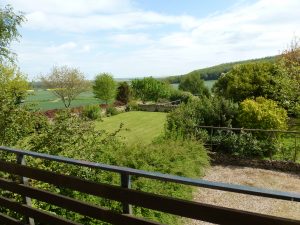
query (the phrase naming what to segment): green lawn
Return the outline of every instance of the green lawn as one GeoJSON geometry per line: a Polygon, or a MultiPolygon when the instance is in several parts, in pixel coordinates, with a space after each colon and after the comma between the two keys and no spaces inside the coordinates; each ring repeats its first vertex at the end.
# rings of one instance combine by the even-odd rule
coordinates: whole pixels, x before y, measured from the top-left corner
{"type": "Polygon", "coordinates": [[[145,144],[149,144],[153,139],[163,133],[166,116],[168,114],[157,112],[151,112],[133,111],[119,114],[115,116],[104,118],[102,122],[97,120],[96,125],[97,129],[103,129],[109,132],[112,132],[118,129],[121,123],[125,124],[124,125],[123,129],[119,134],[119,136],[123,137],[128,144],[141,143],[145,144]]]}
{"type": "MultiPolygon", "coordinates": [[[[60,99],[50,91],[46,90],[36,90],[28,96],[25,100],[25,104],[33,104],[35,108],[39,110],[44,111],[51,109],[58,109],[65,108],[65,107],[60,99]]],[[[95,98],[94,97],[92,91],[86,91],[88,92],[81,93],[76,99],[71,102],[71,107],[76,107],[91,104],[99,104],[102,102],[95,98]]]]}

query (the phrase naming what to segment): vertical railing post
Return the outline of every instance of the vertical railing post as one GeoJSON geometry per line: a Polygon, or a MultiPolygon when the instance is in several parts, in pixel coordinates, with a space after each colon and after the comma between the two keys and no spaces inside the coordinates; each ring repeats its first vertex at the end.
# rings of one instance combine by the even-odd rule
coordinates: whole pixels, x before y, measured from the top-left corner
{"type": "MultiPolygon", "coordinates": [[[[212,138],[213,134],[213,126],[211,126],[210,133],[210,138],[211,152],[213,149],[213,143],[211,142],[213,142],[212,138]]],[[[217,148],[218,148],[218,147],[217,146],[217,148]]]]}
{"type": "MultiPolygon", "coordinates": [[[[130,189],[131,187],[131,177],[130,175],[125,173],[121,173],[121,187],[124,188],[130,189]]],[[[121,203],[123,204],[123,213],[126,214],[132,214],[132,206],[129,204],[125,202],[121,203]]]]}
{"type": "Polygon", "coordinates": [[[293,161],[296,162],[297,158],[298,147],[297,144],[297,134],[293,135],[295,136],[295,145],[294,152],[293,161]]]}
{"type": "MultiPolygon", "coordinates": [[[[21,165],[26,165],[25,156],[26,155],[21,154],[17,154],[17,163],[21,165]]],[[[23,203],[29,206],[31,206],[31,198],[27,197],[28,196],[23,196],[23,203]]],[[[22,184],[27,185],[28,185],[28,178],[26,177],[21,176],[20,179],[22,184]]],[[[27,217],[26,220],[27,220],[29,225],[35,225],[34,219],[32,218],[27,217]]]]}

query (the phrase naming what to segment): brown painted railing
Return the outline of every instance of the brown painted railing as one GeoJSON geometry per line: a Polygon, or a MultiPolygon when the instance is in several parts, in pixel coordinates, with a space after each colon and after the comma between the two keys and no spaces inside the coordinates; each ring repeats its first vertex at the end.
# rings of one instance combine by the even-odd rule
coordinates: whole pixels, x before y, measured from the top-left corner
{"type": "Polygon", "coordinates": [[[255,213],[184,200],[130,189],[130,176],[133,175],[167,181],[228,191],[292,201],[300,202],[300,194],[281,192],[259,189],[251,187],[212,182],[150,172],[128,168],[88,162],[78,160],[32,152],[13,149],[5,147],[0,147],[0,150],[16,154],[17,156],[17,163],[8,162],[0,159],[0,171],[16,175],[22,178],[20,183],[2,178],[0,178],[0,189],[9,191],[24,196],[24,203],[22,204],[14,200],[0,196],[0,206],[23,215],[30,220],[25,223],[0,213],[0,224],[33,224],[37,221],[43,224],[68,225],[73,225],[78,223],[36,208],[32,207],[30,203],[31,198],[64,208],[95,219],[113,224],[128,225],[149,224],[161,224],[156,222],[133,216],[131,210],[131,205],[142,207],[193,219],[201,220],[217,224],[246,225],[260,224],[267,225],[300,225],[300,220],[295,220],[271,216],[255,213]],[[25,155],[55,161],[93,168],[97,168],[121,174],[121,187],[117,186],[93,182],[72,176],[64,175],[40,169],[29,167],[25,165],[25,155]],[[56,186],[70,189],[123,203],[123,214],[115,212],[105,208],[58,194],[28,186],[28,178],[48,183],[56,186]]]}

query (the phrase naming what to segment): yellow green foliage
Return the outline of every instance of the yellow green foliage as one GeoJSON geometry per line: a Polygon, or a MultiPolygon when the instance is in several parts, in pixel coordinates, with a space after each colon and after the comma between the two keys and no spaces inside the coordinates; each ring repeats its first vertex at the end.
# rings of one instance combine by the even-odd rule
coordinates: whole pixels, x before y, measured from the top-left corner
{"type": "Polygon", "coordinates": [[[243,127],[247,128],[268,129],[274,129],[285,130],[287,127],[287,120],[288,118],[286,110],[278,106],[276,102],[272,100],[266,99],[262,97],[257,97],[255,100],[251,99],[247,99],[241,102],[239,111],[238,120],[239,124],[243,127]]]}

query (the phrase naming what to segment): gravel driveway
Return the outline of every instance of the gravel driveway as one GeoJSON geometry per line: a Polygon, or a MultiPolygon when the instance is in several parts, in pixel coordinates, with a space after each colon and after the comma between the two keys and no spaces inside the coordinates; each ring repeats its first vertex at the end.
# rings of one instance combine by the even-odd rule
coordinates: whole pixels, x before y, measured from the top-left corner
{"type": "MultiPolygon", "coordinates": [[[[202,188],[198,188],[194,195],[194,200],[198,202],[206,203],[221,206],[265,214],[296,219],[300,220],[300,203],[278,200],[247,195],[227,192],[202,188]]],[[[228,183],[245,185],[263,188],[300,193],[300,175],[289,174],[281,172],[243,167],[223,166],[213,166],[207,173],[207,175],[203,178],[206,180],[224,182],[228,183]]],[[[186,225],[207,225],[212,224],[200,221],[187,220],[186,225]]]]}

